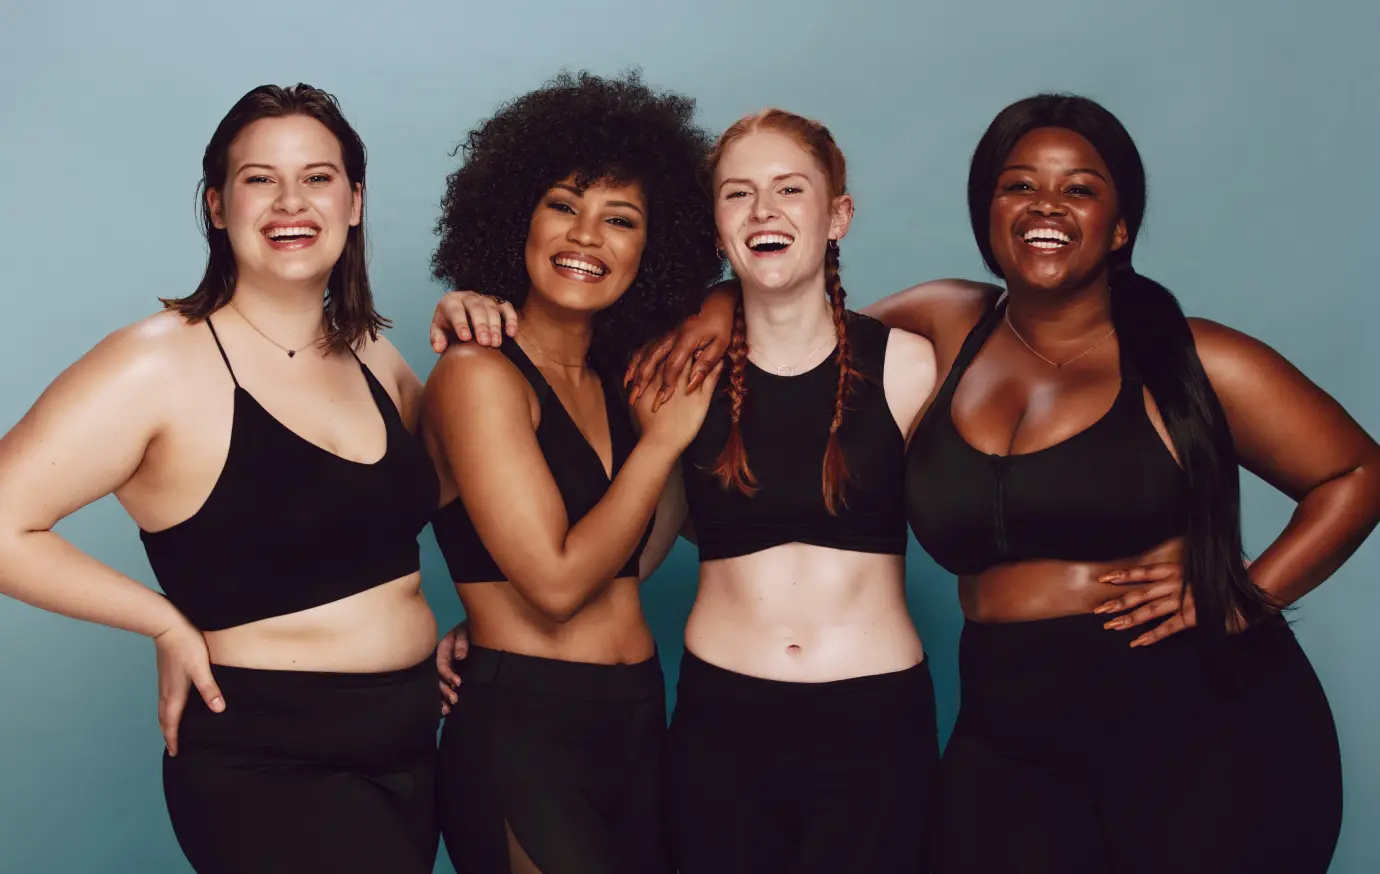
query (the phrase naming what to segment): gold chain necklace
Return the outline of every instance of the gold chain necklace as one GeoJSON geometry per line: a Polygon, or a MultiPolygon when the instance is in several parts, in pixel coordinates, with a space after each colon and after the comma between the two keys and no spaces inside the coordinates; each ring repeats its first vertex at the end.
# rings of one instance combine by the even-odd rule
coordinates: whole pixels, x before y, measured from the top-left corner
{"type": "Polygon", "coordinates": [[[1008,326],[1019,341],[1034,355],[1055,368],[1060,369],[1082,358],[1090,353],[1113,335],[1116,331],[1115,327],[1085,350],[1072,358],[1060,363],[1055,362],[1038,352],[1020,333],[1011,321],[1008,307],[1005,312],[1005,320],[1008,326]]]}
{"type": "Polygon", "coordinates": [[[831,341],[837,339],[837,332],[835,331],[826,336],[823,341],[814,348],[799,358],[791,365],[781,366],[772,361],[757,347],[749,345],[749,353],[759,357],[774,370],[776,376],[795,376],[795,367],[808,360],[821,349],[831,341]]]}
{"type": "Polygon", "coordinates": [[[588,361],[588,356],[583,360],[579,362],[573,363],[563,361],[553,356],[541,347],[536,341],[519,329],[517,334],[527,340],[542,357],[551,362],[564,367],[585,367],[588,361]]]}
{"type": "Polygon", "coordinates": [[[284,346],[265,333],[248,318],[236,305],[232,299],[229,304],[250,327],[266,340],[278,348],[286,353],[287,357],[292,358],[299,352],[319,343],[321,338],[319,337],[300,347],[293,349],[284,346]]]}

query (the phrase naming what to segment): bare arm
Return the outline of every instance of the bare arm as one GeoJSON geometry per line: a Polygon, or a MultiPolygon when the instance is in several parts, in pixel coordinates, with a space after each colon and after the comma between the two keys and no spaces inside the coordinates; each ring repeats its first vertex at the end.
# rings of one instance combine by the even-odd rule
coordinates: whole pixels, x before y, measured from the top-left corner
{"type": "Polygon", "coordinates": [[[1003,291],[997,286],[958,279],[943,279],[925,282],[888,296],[861,310],[889,327],[896,328],[933,340],[948,330],[960,330],[965,334],[982,314],[987,310],[1003,291]]]}
{"type": "Polygon", "coordinates": [[[120,488],[136,473],[151,442],[157,438],[162,417],[158,377],[165,365],[139,336],[141,325],[113,334],[61,375],[0,443],[0,592],[45,610],[154,637],[185,619],[165,598],[136,581],[89,557],[52,531],[57,522],[78,509],[120,488]]]}
{"type": "Polygon", "coordinates": [[[569,525],[559,492],[537,443],[527,383],[505,357],[478,346],[458,346],[447,351],[427,382],[425,407],[429,425],[441,443],[461,497],[484,544],[521,597],[552,622],[566,622],[604,591],[637,546],[677,458],[703,419],[703,404],[686,403],[673,410],[642,436],[600,503],[574,526],[569,525]]]}
{"type": "Polygon", "coordinates": [[[1292,603],[1324,581],[1344,563],[1380,521],[1380,446],[1329,396],[1270,347],[1239,332],[1203,319],[1190,319],[1200,358],[1226,413],[1241,465],[1298,502],[1290,522],[1274,542],[1256,558],[1249,570],[1254,583],[1285,603],[1292,603]]]}
{"type": "Polygon", "coordinates": [[[673,466],[657,507],[652,532],[641,555],[639,569],[639,579],[645,581],[658,569],[683,533],[688,521],[683,475],[681,468],[679,464],[673,466]]]}

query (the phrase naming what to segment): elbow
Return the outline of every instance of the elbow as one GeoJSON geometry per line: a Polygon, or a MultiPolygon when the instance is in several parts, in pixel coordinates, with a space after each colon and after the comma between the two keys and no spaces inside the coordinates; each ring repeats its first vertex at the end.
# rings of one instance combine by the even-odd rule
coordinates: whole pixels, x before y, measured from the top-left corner
{"type": "Polygon", "coordinates": [[[532,608],[543,620],[556,625],[563,625],[571,621],[580,611],[584,605],[584,600],[578,592],[567,586],[551,584],[551,581],[542,581],[526,599],[532,608]]]}

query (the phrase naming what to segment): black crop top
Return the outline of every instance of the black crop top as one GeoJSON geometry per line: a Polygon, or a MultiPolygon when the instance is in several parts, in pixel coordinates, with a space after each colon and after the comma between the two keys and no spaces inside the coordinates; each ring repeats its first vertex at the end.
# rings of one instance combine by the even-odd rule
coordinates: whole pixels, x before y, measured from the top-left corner
{"type": "Polygon", "coordinates": [[[235,385],[231,438],[225,464],[207,500],[189,519],[157,532],[140,531],[153,572],[165,593],[177,608],[203,631],[220,630],[337,601],[419,570],[418,537],[437,501],[438,482],[421,442],[406,429],[391,398],[362,361],[359,365],[386,427],[386,451],[373,465],[349,461],[304,439],[270,415],[238,382],[210,319],[206,320],[235,385]]]}
{"type": "Polygon", "coordinates": [[[852,551],[904,555],[907,544],[903,490],[904,438],[887,404],[882,379],[889,330],[872,318],[849,311],[846,324],[854,365],[865,377],[855,382],[838,434],[850,475],[844,494],[846,504],[835,517],[827,512],[822,493],[822,465],[835,406],[839,372],[835,356],[799,376],[785,377],[766,372],[749,361],[746,365],[746,393],[740,427],[749,465],[760,488],[753,497],[723,489],[711,472],[727,438],[731,423],[727,376],[720,379],[704,424],[682,458],[689,514],[697,536],[701,561],[742,556],[785,543],[802,543],[852,551]]]}
{"type": "MultiPolygon", "coordinates": [[[[581,432],[539,370],[516,342],[509,340],[499,347],[535,390],[540,406],[540,420],[536,433],[537,441],[565,505],[568,525],[572,527],[598,504],[612,484],[600,458],[581,432]]],[[[462,501],[457,498],[435,512],[432,530],[455,583],[498,582],[508,578],[493,559],[477,533],[462,501]]],[[[618,474],[637,441],[624,400],[617,392],[615,381],[601,376],[611,444],[613,476],[618,474]]],[[[650,522],[641,540],[617,577],[638,577],[640,557],[652,530],[650,522]]]]}
{"type": "Polygon", "coordinates": [[[906,462],[906,504],[910,523],[919,543],[945,570],[958,575],[976,574],[1000,563],[1037,559],[1095,562],[1131,557],[1185,532],[1189,516],[1186,478],[1154,427],[1145,408],[1142,382],[1130,362],[1122,355],[1120,391],[1110,410],[1097,422],[1067,440],[1035,452],[1007,456],[983,454],[961,438],[952,419],[951,401],[961,377],[993,331],[1002,323],[1004,300],[985,316],[967,337],[947,378],[911,441],[906,462]]]}

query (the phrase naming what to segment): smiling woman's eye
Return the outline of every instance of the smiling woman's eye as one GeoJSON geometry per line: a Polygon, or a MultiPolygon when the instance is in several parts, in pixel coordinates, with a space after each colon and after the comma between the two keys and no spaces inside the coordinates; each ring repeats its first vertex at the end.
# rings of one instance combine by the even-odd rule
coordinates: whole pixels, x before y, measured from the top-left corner
{"type": "Polygon", "coordinates": [[[1067,192],[1072,195],[1083,197],[1092,196],[1096,194],[1095,190],[1091,186],[1080,184],[1074,184],[1067,187],[1067,192]]]}
{"type": "Polygon", "coordinates": [[[617,226],[628,229],[634,229],[638,226],[633,220],[620,216],[610,217],[608,222],[617,226]]]}
{"type": "Polygon", "coordinates": [[[747,192],[739,190],[737,191],[731,191],[725,194],[725,199],[733,199],[747,196],[747,192]]]}
{"type": "Polygon", "coordinates": [[[574,209],[566,202],[559,200],[552,200],[547,202],[547,207],[552,210],[569,214],[574,214],[574,209]]]}
{"type": "Polygon", "coordinates": [[[253,184],[270,181],[268,177],[260,175],[247,177],[245,181],[246,183],[253,184]]]}
{"type": "Polygon", "coordinates": [[[781,193],[787,195],[792,195],[801,193],[802,189],[795,186],[786,186],[781,189],[781,193]]]}
{"type": "Polygon", "coordinates": [[[1033,190],[1033,186],[1028,182],[1024,180],[1018,180],[1006,184],[1001,187],[1003,191],[1012,192],[1027,190],[1033,190]]]}
{"type": "Polygon", "coordinates": [[[306,178],[308,182],[316,184],[322,184],[331,182],[331,177],[326,174],[314,174],[306,178]]]}

